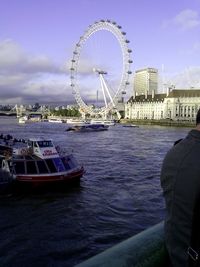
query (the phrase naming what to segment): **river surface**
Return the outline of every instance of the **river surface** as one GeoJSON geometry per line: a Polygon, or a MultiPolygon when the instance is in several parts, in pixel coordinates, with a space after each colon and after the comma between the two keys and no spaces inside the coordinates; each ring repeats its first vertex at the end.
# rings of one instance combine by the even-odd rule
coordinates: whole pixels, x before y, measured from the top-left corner
{"type": "Polygon", "coordinates": [[[86,174],[81,178],[80,185],[65,188],[40,192],[19,193],[0,198],[0,267],[71,267],[100,252],[163,220],[165,211],[163,197],[159,178],[162,161],[165,154],[177,139],[185,137],[190,128],[181,128],[150,126],[141,126],[137,128],[128,128],[121,125],[111,126],[108,131],[88,133],[66,132],[67,125],[55,123],[30,123],[23,125],[17,123],[16,118],[0,117],[0,133],[10,134],[17,138],[42,137],[51,138],[59,146],[73,152],[79,162],[85,166],[86,174]]]}

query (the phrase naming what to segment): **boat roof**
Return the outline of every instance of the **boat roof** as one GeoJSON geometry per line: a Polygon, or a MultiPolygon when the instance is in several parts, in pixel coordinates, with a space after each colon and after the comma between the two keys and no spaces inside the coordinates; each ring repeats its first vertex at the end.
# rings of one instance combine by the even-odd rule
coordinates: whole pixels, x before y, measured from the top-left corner
{"type": "Polygon", "coordinates": [[[40,138],[30,138],[27,140],[32,141],[52,141],[52,139],[46,139],[42,137],[38,137],[40,138]]]}

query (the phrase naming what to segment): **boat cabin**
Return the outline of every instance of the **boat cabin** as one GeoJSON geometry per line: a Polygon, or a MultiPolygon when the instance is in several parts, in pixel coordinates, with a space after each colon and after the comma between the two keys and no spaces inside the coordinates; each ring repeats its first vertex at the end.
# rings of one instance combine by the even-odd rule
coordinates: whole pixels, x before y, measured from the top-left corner
{"type": "Polygon", "coordinates": [[[33,154],[41,158],[48,159],[46,158],[59,157],[58,151],[57,150],[52,141],[52,140],[33,139],[29,139],[27,144],[29,149],[31,149],[33,152],[33,154]]]}
{"type": "Polygon", "coordinates": [[[17,147],[14,148],[13,153],[15,155],[35,155],[40,158],[44,159],[60,157],[57,149],[54,145],[52,141],[53,140],[34,139],[30,139],[25,143],[27,144],[22,144],[21,146],[17,147]]]}
{"type": "Polygon", "coordinates": [[[15,175],[40,175],[61,173],[69,171],[77,168],[78,164],[73,155],[64,156],[59,158],[55,158],[41,159],[34,155],[24,156],[20,155],[22,156],[16,155],[18,156],[15,156],[11,159],[2,161],[2,169],[3,169],[15,175]]]}
{"type": "Polygon", "coordinates": [[[72,154],[67,155],[57,147],[55,147],[51,139],[44,139],[34,138],[26,141],[17,143],[16,145],[8,156],[1,156],[0,159],[1,169],[12,175],[14,179],[19,181],[30,182],[38,182],[57,181],[75,178],[79,178],[83,175],[84,171],[83,167],[80,167],[78,163],[72,154]]]}

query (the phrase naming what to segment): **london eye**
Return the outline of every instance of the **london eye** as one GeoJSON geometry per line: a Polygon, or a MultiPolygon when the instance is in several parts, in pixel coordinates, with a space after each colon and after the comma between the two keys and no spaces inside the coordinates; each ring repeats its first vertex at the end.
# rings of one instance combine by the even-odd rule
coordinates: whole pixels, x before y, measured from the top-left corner
{"type": "Polygon", "coordinates": [[[117,110],[117,106],[120,99],[126,92],[127,87],[130,83],[131,67],[132,60],[131,59],[131,50],[129,47],[129,41],[126,37],[126,32],[123,31],[121,26],[115,22],[108,20],[100,20],[89,26],[76,44],[71,62],[70,71],[71,87],[77,103],[81,112],[82,113],[97,117],[107,117],[110,111],[115,111],[119,118],[119,113],[117,110]]]}

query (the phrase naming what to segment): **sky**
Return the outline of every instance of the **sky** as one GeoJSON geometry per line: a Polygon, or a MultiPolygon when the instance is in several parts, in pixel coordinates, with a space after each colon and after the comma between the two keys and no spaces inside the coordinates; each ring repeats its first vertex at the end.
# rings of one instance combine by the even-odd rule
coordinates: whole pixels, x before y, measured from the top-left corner
{"type": "MultiPolygon", "coordinates": [[[[200,88],[200,0],[116,0],[12,0],[0,0],[0,104],[33,104],[37,102],[42,104],[51,103],[75,103],[75,99],[71,89],[70,72],[71,61],[76,44],[89,26],[102,19],[114,21],[126,32],[126,37],[130,41],[129,47],[132,51],[131,55],[133,62],[130,67],[133,73],[139,69],[149,67],[157,68],[159,72],[159,91],[163,92],[164,88],[163,84],[174,85],[178,89],[191,88],[189,87],[200,88]]],[[[85,43],[79,58],[84,62],[84,66],[90,66],[90,71],[94,65],[89,54],[93,53],[93,61],[101,57],[103,66],[107,67],[111,72],[117,65],[120,69],[121,53],[117,50],[118,42],[102,30],[102,36],[94,33],[85,43]]],[[[80,68],[80,94],[84,101],[96,98],[98,89],[88,77],[84,69],[80,68]]],[[[132,94],[133,86],[131,82],[128,97],[132,94]]],[[[118,81],[117,73],[113,80],[118,81]]]]}

